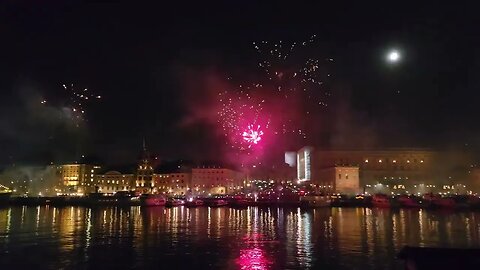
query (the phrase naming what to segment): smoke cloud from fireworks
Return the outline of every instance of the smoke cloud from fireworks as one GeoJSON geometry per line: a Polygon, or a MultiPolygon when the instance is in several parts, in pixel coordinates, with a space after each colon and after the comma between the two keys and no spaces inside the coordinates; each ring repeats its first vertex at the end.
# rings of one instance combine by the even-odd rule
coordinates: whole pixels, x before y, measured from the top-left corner
{"type": "Polygon", "coordinates": [[[254,48],[259,57],[258,67],[247,67],[247,73],[252,74],[255,79],[250,82],[236,83],[243,80],[236,78],[227,78],[232,87],[228,89],[220,89],[218,95],[218,101],[221,105],[218,114],[218,121],[231,148],[239,152],[246,151],[248,155],[258,155],[258,153],[252,153],[252,146],[258,144],[252,139],[246,139],[256,134],[243,131],[247,127],[264,127],[262,134],[269,134],[264,138],[270,140],[277,136],[281,140],[299,141],[297,139],[307,139],[315,115],[321,113],[325,109],[330,93],[327,85],[330,75],[325,68],[335,60],[319,56],[320,49],[317,45],[316,36],[312,36],[309,40],[298,42],[286,42],[280,41],[273,43],[267,41],[253,42],[254,48]]]}
{"type": "Polygon", "coordinates": [[[272,43],[265,41],[254,43],[254,48],[251,52],[253,56],[258,56],[257,66],[242,65],[236,68],[233,75],[225,75],[225,71],[220,71],[212,68],[200,71],[196,70],[183,70],[178,74],[182,74],[181,80],[187,83],[188,94],[186,107],[190,110],[189,116],[181,124],[187,126],[199,121],[207,121],[217,127],[211,133],[212,138],[223,136],[224,147],[221,148],[223,155],[238,163],[245,164],[255,164],[266,158],[265,154],[283,156],[277,152],[287,149],[294,149],[308,143],[309,137],[322,124],[319,116],[325,112],[330,96],[328,66],[333,63],[333,59],[323,56],[314,36],[308,40],[300,42],[282,42],[272,43]]]}

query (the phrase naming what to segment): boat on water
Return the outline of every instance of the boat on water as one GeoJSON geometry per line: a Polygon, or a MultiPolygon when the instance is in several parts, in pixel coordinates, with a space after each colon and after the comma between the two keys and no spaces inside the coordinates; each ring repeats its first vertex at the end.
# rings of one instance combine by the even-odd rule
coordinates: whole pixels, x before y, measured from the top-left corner
{"type": "Polygon", "coordinates": [[[472,195],[468,195],[466,201],[467,205],[470,207],[474,209],[479,209],[480,207],[480,198],[477,196],[472,195]]]}
{"type": "Polygon", "coordinates": [[[452,208],[456,206],[456,203],[454,199],[452,198],[444,197],[446,198],[440,198],[432,201],[434,207],[435,206],[443,208],[452,208]]]}
{"type": "Polygon", "coordinates": [[[184,200],[176,199],[169,199],[171,200],[167,200],[165,205],[168,207],[172,207],[181,206],[185,204],[185,201],[184,200]]]}
{"type": "Polygon", "coordinates": [[[391,207],[390,197],[384,194],[376,194],[372,196],[372,198],[371,202],[373,207],[383,208],[387,208],[391,207]]]}
{"type": "Polygon", "coordinates": [[[412,208],[416,208],[421,207],[421,205],[418,200],[417,201],[414,197],[406,195],[401,195],[396,198],[396,199],[400,206],[401,207],[412,208]]]}
{"type": "Polygon", "coordinates": [[[306,196],[300,197],[300,205],[303,207],[311,208],[322,207],[327,207],[331,206],[332,201],[330,196],[326,195],[308,195],[306,196]]]}
{"type": "Polygon", "coordinates": [[[131,191],[118,191],[112,196],[115,198],[118,205],[126,205],[124,206],[131,205],[139,205],[140,203],[140,199],[138,195],[131,191]]]}
{"type": "Polygon", "coordinates": [[[10,198],[12,194],[12,191],[8,188],[0,184],[0,205],[4,205],[9,203],[10,202],[10,198]]]}
{"type": "Polygon", "coordinates": [[[186,207],[197,207],[202,206],[204,205],[204,201],[199,199],[192,199],[185,202],[185,204],[186,207]]]}
{"type": "Polygon", "coordinates": [[[165,206],[167,202],[166,198],[164,195],[158,194],[142,194],[140,197],[140,205],[143,206],[165,206]]]}
{"type": "Polygon", "coordinates": [[[245,208],[254,203],[252,200],[249,200],[245,198],[236,198],[238,199],[234,199],[228,202],[229,205],[233,207],[240,208],[245,208]]]}
{"type": "Polygon", "coordinates": [[[84,198],[84,202],[88,205],[86,206],[108,205],[116,205],[118,200],[113,196],[108,196],[103,193],[95,192],[94,192],[87,194],[88,195],[84,198]]]}
{"type": "Polygon", "coordinates": [[[431,207],[444,208],[453,208],[457,205],[454,199],[449,197],[442,197],[438,195],[430,193],[424,195],[424,199],[427,204],[431,207]]]}
{"type": "Polygon", "coordinates": [[[227,206],[228,204],[228,202],[226,200],[222,199],[217,199],[210,201],[209,206],[214,207],[218,207],[227,206]]]}
{"type": "Polygon", "coordinates": [[[10,202],[10,198],[12,193],[10,192],[0,192],[0,205],[5,205],[9,203],[10,202]]]}

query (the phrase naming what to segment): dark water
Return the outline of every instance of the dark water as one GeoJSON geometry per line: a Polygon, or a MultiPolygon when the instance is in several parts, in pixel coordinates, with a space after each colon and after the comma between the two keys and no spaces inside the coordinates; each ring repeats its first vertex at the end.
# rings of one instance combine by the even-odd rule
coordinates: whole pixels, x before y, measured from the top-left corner
{"type": "Polygon", "coordinates": [[[178,208],[105,208],[93,209],[78,207],[55,208],[51,207],[13,207],[0,209],[0,269],[22,268],[61,269],[81,268],[128,269],[138,268],[161,269],[402,269],[402,263],[394,258],[396,254],[404,245],[446,247],[480,247],[480,213],[470,212],[451,213],[420,210],[401,210],[350,208],[338,208],[309,210],[272,208],[262,209],[254,207],[242,210],[226,208],[200,208],[196,209],[178,208]]]}

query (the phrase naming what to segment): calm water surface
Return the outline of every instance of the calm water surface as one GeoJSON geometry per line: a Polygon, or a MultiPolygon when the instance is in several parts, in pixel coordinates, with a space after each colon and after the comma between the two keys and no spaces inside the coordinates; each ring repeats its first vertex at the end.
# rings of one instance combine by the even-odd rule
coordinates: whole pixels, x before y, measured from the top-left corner
{"type": "Polygon", "coordinates": [[[480,212],[444,212],[420,210],[401,210],[354,208],[331,208],[311,210],[251,207],[243,210],[227,208],[143,208],[137,207],[127,208],[39,207],[12,207],[0,209],[0,269],[9,269],[13,267],[51,269],[93,269],[99,268],[132,269],[137,268],[160,269],[380,269],[402,269],[402,263],[395,258],[396,253],[405,245],[444,247],[480,247],[480,212]]]}

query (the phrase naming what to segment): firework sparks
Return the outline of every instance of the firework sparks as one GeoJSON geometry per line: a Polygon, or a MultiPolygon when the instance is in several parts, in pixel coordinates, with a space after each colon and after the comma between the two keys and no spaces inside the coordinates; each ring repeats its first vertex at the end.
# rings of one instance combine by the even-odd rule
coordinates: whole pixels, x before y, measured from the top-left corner
{"type": "Polygon", "coordinates": [[[312,100],[314,104],[322,106],[327,106],[326,98],[331,95],[323,85],[331,75],[326,72],[322,72],[322,66],[334,61],[331,57],[322,60],[314,55],[317,50],[316,43],[316,35],[312,35],[308,41],[287,43],[280,41],[276,43],[271,43],[267,41],[263,41],[259,43],[253,43],[255,49],[260,56],[259,66],[263,72],[266,78],[263,84],[274,90],[276,95],[287,99],[293,96],[301,96],[305,99],[312,100]]]}
{"type": "MultiPolygon", "coordinates": [[[[259,142],[252,139],[253,134],[244,130],[244,126],[255,127],[261,123],[264,128],[269,129],[269,134],[276,135],[292,134],[306,140],[309,128],[309,120],[327,106],[327,99],[331,95],[325,83],[332,77],[324,68],[334,60],[332,58],[318,57],[319,48],[316,44],[316,35],[305,41],[297,42],[286,42],[280,41],[273,43],[268,41],[254,42],[254,47],[259,56],[258,66],[261,72],[256,72],[253,83],[243,84],[233,89],[219,93],[219,101],[221,105],[218,116],[225,135],[234,148],[245,150],[244,144],[248,143],[248,149],[259,142]]],[[[257,139],[261,140],[261,134],[257,139]]]]}
{"type": "Polygon", "coordinates": [[[248,144],[249,142],[248,148],[251,148],[254,144],[258,144],[261,140],[263,135],[263,131],[261,130],[260,129],[260,124],[259,126],[258,124],[256,129],[251,125],[250,124],[247,128],[247,130],[242,133],[243,138],[248,144]]]}
{"type": "MultiPolygon", "coordinates": [[[[79,90],[72,84],[69,85],[63,84],[63,88],[67,91],[67,93],[69,100],[66,110],[67,110],[67,114],[73,121],[78,128],[80,123],[84,121],[88,102],[91,102],[97,99],[101,99],[101,95],[96,95],[92,93],[86,88],[79,90]]],[[[44,104],[48,101],[44,100],[43,99],[42,104],[44,104]]]]}

